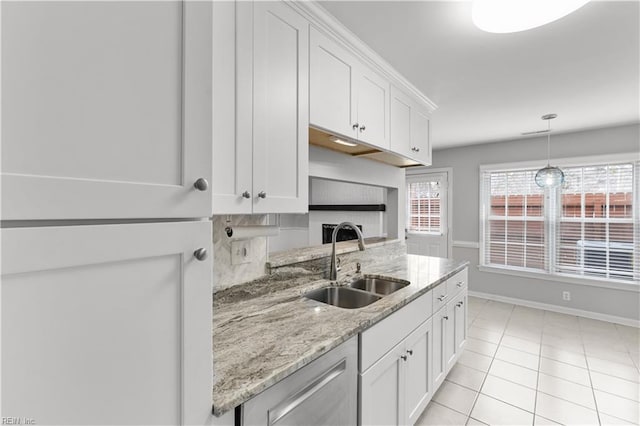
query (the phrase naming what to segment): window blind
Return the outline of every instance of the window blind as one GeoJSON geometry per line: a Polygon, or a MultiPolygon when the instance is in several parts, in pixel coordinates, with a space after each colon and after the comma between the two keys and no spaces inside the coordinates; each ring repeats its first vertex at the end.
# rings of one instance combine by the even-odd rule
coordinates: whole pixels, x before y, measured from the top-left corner
{"type": "Polygon", "coordinates": [[[555,263],[556,271],[586,276],[623,279],[634,279],[634,263],[637,263],[637,250],[634,256],[634,206],[633,192],[634,180],[634,163],[621,164],[604,164],[565,168],[566,183],[561,190],[561,202],[557,204],[558,211],[552,214],[559,219],[556,238],[557,247],[555,263]]]}
{"type": "Polygon", "coordinates": [[[636,161],[615,161],[561,167],[565,174],[565,182],[562,187],[545,191],[536,185],[534,179],[537,169],[518,169],[482,170],[481,175],[481,231],[482,245],[481,264],[500,268],[530,270],[552,274],[640,282],[640,163],[636,161]]]}
{"type": "Polygon", "coordinates": [[[442,191],[442,182],[438,179],[422,178],[419,180],[409,181],[407,187],[408,215],[408,220],[407,227],[410,232],[417,232],[441,233],[443,224],[441,213],[442,191]]]}
{"type": "Polygon", "coordinates": [[[534,181],[536,170],[488,172],[484,174],[485,209],[484,234],[484,264],[536,270],[544,270],[546,263],[545,259],[544,194],[534,181]]]}

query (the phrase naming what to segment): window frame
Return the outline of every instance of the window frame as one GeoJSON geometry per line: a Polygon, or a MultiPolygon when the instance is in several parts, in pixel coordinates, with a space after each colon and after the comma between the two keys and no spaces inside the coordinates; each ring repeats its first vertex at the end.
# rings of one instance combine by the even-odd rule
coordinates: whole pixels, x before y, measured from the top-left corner
{"type": "MultiPolygon", "coordinates": [[[[480,165],[479,176],[479,255],[478,270],[486,272],[491,272],[517,276],[601,287],[629,290],[640,292],[640,281],[586,276],[555,271],[557,243],[556,238],[557,227],[550,226],[552,209],[545,206],[543,215],[545,239],[548,248],[545,254],[545,270],[533,270],[514,266],[489,264],[485,262],[486,257],[485,246],[487,242],[485,238],[490,212],[488,204],[490,200],[487,193],[490,189],[484,185],[484,173],[491,172],[520,171],[543,167],[542,161],[525,161],[506,163],[480,165]]],[[[640,255],[640,152],[605,155],[565,158],[551,160],[552,164],[561,167],[580,167],[612,163],[634,163],[633,188],[633,205],[639,207],[634,209],[632,218],[634,226],[634,254],[637,260],[640,255]]],[[[551,202],[556,203],[560,202],[561,196],[560,187],[544,193],[545,203],[551,202]]]]}

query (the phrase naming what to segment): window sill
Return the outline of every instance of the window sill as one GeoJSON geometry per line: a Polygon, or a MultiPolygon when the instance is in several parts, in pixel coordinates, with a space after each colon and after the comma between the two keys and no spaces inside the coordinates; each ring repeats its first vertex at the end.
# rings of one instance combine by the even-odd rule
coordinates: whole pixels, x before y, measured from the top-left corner
{"type": "Polygon", "coordinates": [[[515,276],[530,278],[548,281],[566,282],[567,283],[614,289],[640,293],[640,285],[637,283],[610,279],[605,281],[595,278],[590,278],[574,277],[557,274],[551,274],[544,272],[525,271],[495,267],[483,265],[478,265],[477,269],[483,272],[496,273],[515,276]]]}

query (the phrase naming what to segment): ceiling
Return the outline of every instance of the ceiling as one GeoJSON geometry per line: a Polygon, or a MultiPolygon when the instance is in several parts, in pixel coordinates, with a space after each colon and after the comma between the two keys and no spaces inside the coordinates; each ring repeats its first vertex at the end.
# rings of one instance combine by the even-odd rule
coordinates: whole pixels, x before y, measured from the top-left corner
{"type": "Polygon", "coordinates": [[[640,118],[640,1],[593,1],[567,17],[538,28],[518,33],[504,34],[485,33],[474,26],[471,20],[471,3],[467,1],[321,1],[318,2],[439,106],[432,116],[432,140],[434,149],[520,138],[520,133],[546,129],[547,124],[539,118],[546,113],[558,113],[558,118],[552,121],[553,132],[564,132],[638,122],[640,118]]]}

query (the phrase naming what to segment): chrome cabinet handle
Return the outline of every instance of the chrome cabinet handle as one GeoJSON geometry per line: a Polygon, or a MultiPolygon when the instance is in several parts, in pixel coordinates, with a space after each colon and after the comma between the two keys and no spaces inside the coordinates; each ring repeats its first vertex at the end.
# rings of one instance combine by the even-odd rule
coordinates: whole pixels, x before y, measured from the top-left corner
{"type": "Polygon", "coordinates": [[[450,318],[448,316],[444,316],[443,318],[444,320],[448,320],[450,318]]]}
{"type": "Polygon", "coordinates": [[[208,256],[207,250],[204,248],[200,248],[194,251],[194,256],[197,260],[202,261],[204,261],[208,256]]]}
{"type": "Polygon", "coordinates": [[[462,301],[458,303],[457,302],[456,307],[460,307],[463,306],[463,302],[462,301]]]}
{"type": "Polygon", "coordinates": [[[207,180],[203,178],[200,178],[195,181],[193,186],[198,190],[201,191],[205,191],[207,190],[209,185],[207,180]]]}
{"type": "Polygon", "coordinates": [[[356,123],[352,125],[352,129],[355,130],[357,130],[359,126],[359,123],[356,123]]]}
{"type": "Polygon", "coordinates": [[[463,281],[460,281],[456,283],[457,287],[462,287],[463,283],[463,281]]]}
{"type": "Polygon", "coordinates": [[[264,199],[265,199],[267,195],[265,191],[261,191],[258,193],[258,197],[264,199]]]}
{"type": "Polygon", "coordinates": [[[411,150],[415,152],[419,152],[420,150],[420,149],[416,147],[412,147],[411,150]]]}
{"type": "Polygon", "coordinates": [[[364,125],[359,128],[359,129],[361,132],[365,131],[366,127],[364,125]]]}
{"type": "Polygon", "coordinates": [[[248,199],[252,196],[251,195],[249,191],[245,191],[241,194],[243,198],[248,199]]]}
{"type": "Polygon", "coordinates": [[[438,298],[439,301],[444,301],[447,297],[446,293],[445,295],[442,295],[439,297],[438,298]]]}
{"type": "Polygon", "coordinates": [[[407,356],[405,355],[401,355],[400,358],[402,358],[403,361],[407,361],[407,356]]]}
{"type": "Polygon", "coordinates": [[[407,352],[409,355],[413,355],[413,350],[407,350],[407,352]]]}

